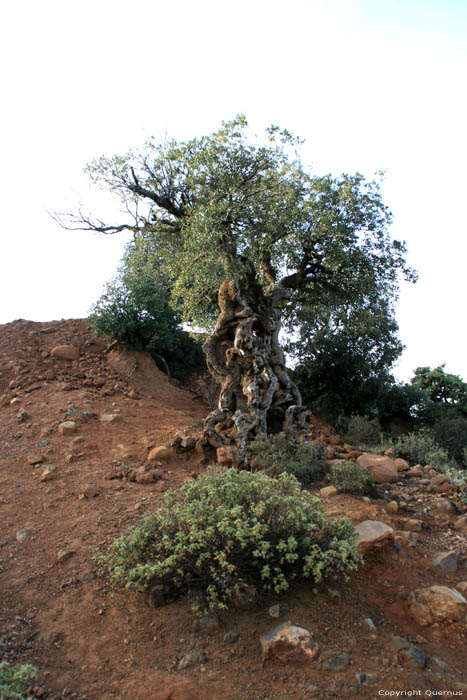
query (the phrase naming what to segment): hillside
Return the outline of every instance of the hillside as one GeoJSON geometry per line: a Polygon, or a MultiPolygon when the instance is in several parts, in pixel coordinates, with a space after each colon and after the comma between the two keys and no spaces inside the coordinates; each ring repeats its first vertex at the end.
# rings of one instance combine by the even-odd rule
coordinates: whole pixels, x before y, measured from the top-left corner
{"type": "MultiPolygon", "coordinates": [[[[95,553],[116,539],[119,533],[156,507],[164,492],[205,471],[197,453],[167,450],[155,467],[146,461],[153,447],[170,445],[179,437],[196,436],[208,409],[199,395],[171,383],[146,354],[108,348],[106,342],[92,337],[84,320],[37,323],[22,320],[0,326],[0,592],[0,657],[14,663],[32,662],[40,671],[29,695],[44,698],[164,700],[304,700],[314,698],[381,697],[381,691],[413,690],[467,694],[465,618],[420,626],[409,612],[409,593],[435,584],[454,588],[467,580],[467,518],[461,516],[465,509],[451,488],[436,488],[432,470],[401,470],[399,482],[381,486],[381,499],[361,499],[339,494],[322,499],[330,516],[345,513],[355,524],[374,519],[392,527],[396,536],[384,546],[370,550],[362,567],[346,583],[338,581],[316,588],[303,584],[281,600],[285,613],[275,620],[268,611],[275,600],[262,600],[249,610],[231,610],[216,621],[197,624],[187,599],[153,608],[143,594],[109,591],[104,581],[96,577],[95,553]],[[322,652],[315,661],[263,662],[259,637],[287,619],[313,632],[322,652]],[[457,563],[446,571],[432,563],[439,552],[457,554],[457,563]],[[180,661],[193,651],[202,653],[197,662],[184,668],[180,661]]],[[[311,436],[330,445],[336,457],[349,453],[330,427],[312,419],[311,436]]]]}

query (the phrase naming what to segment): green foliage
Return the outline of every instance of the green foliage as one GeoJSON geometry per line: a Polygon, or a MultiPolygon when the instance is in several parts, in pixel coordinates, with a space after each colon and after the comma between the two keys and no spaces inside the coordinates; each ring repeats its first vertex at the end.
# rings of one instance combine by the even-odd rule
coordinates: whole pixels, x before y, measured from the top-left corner
{"type": "Polygon", "coordinates": [[[310,444],[306,442],[300,443],[292,441],[284,432],[268,437],[261,435],[257,436],[250,446],[250,463],[253,468],[262,470],[270,476],[276,477],[285,472],[297,478],[302,484],[306,484],[321,477],[324,472],[326,456],[327,451],[325,446],[310,444]]]}
{"type": "Polygon", "coordinates": [[[335,486],[339,491],[349,493],[358,496],[369,496],[373,495],[374,488],[370,473],[367,469],[356,464],[350,461],[334,461],[331,465],[330,472],[328,477],[331,484],[335,486]]]}
{"type": "Polygon", "coordinates": [[[436,368],[424,367],[417,368],[411,381],[413,385],[418,386],[425,392],[434,403],[439,403],[449,407],[454,408],[463,415],[467,417],[467,384],[457,375],[446,373],[444,369],[444,364],[436,368]]]}
{"type": "Polygon", "coordinates": [[[357,447],[362,446],[370,447],[375,446],[380,442],[382,430],[379,420],[376,418],[371,419],[364,416],[356,415],[351,415],[349,418],[342,417],[337,421],[336,428],[343,436],[345,441],[357,447]]]}
{"type": "Polygon", "coordinates": [[[231,469],[224,471],[214,470],[175,491],[167,492],[159,509],[135,528],[115,542],[104,562],[113,581],[142,590],[154,584],[165,586],[173,592],[200,591],[208,608],[226,608],[232,596],[243,585],[252,585],[259,591],[273,591],[278,594],[285,593],[293,581],[308,579],[318,582],[332,574],[345,572],[356,567],[360,560],[355,548],[355,531],[348,519],[340,518],[328,521],[320,502],[301,491],[298,481],[290,475],[282,474],[276,480],[260,472],[254,473],[231,469]]]}
{"type": "Polygon", "coordinates": [[[24,697],[24,693],[30,681],[37,676],[37,671],[33,666],[29,664],[12,667],[8,661],[0,661],[0,700],[8,700],[17,699],[22,700],[24,697]]]}
{"type": "Polygon", "coordinates": [[[92,328],[96,335],[103,335],[110,339],[116,340],[136,349],[145,349],[151,353],[158,362],[162,356],[171,370],[178,375],[183,367],[203,364],[203,354],[199,345],[182,330],[180,315],[170,305],[171,284],[169,279],[162,269],[162,264],[150,239],[141,237],[128,245],[119,270],[114,280],[107,284],[105,292],[93,307],[90,318],[92,328]]]}
{"type": "Polygon", "coordinates": [[[447,416],[435,423],[432,430],[435,439],[438,444],[447,451],[448,455],[458,463],[461,464],[464,459],[464,453],[467,448],[467,418],[457,415],[452,415],[449,417],[447,416]]]}
{"type": "Polygon", "coordinates": [[[387,391],[393,380],[388,372],[401,353],[403,348],[397,336],[398,329],[387,293],[383,286],[375,285],[371,292],[356,292],[338,304],[329,302],[325,296],[317,303],[301,305],[296,315],[296,322],[299,326],[298,338],[288,344],[288,349],[297,359],[298,363],[294,373],[294,379],[298,385],[305,401],[314,408],[324,409],[331,419],[340,414],[350,415],[354,413],[371,415],[378,411],[381,398],[387,391]]]}
{"type": "Polygon", "coordinates": [[[463,457],[462,462],[465,468],[466,467],[467,469],[467,448],[466,446],[463,450],[463,457]]]}
{"type": "Polygon", "coordinates": [[[438,445],[431,434],[425,432],[423,433],[410,433],[400,437],[394,442],[393,451],[394,457],[401,457],[411,464],[418,464],[429,465],[440,469],[449,466],[450,461],[447,452],[438,445]]]}

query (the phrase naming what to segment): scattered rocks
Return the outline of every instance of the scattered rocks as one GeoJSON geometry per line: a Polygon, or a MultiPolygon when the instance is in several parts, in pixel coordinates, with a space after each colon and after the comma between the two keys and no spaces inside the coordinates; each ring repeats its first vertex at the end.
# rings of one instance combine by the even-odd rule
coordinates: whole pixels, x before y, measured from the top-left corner
{"type": "Polygon", "coordinates": [[[63,435],[68,435],[74,433],[76,430],[76,423],[73,421],[68,420],[63,422],[58,426],[58,432],[63,435]]]}
{"type": "Polygon", "coordinates": [[[366,468],[370,472],[372,479],[375,483],[389,483],[396,482],[399,478],[397,466],[391,458],[386,456],[367,453],[363,453],[357,460],[358,465],[366,468]]]}
{"type": "Polygon", "coordinates": [[[355,526],[357,533],[357,549],[359,553],[363,555],[373,549],[382,547],[394,538],[394,529],[382,522],[370,520],[367,520],[355,526]]]}
{"type": "Polygon", "coordinates": [[[422,626],[428,626],[437,622],[441,622],[445,620],[454,621],[463,619],[467,612],[467,601],[460,592],[445,586],[434,585],[428,588],[415,590],[409,596],[409,612],[416,622],[422,626]]]}
{"type": "Polygon", "coordinates": [[[79,349],[72,345],[60,345],[53,348],[50,353],[51,357],[56,359],[69,360],[77,360],[79,357],[79,349]]]}
{"type": "Polygon", "coordinates": [[[319,645],[313,638],[312,634],[304,628],[295,625],[288,621],[281,624],[275,628],[269,633],[262,636],[260,640],[264,659],[276,659],[282,663],[286,663],[294,659],[301,659],[313,660],[319,655],[319,645]]]}
{"type": "Polygon", "coordinates": [[[454,552],[451,551],[447,552],[442,552],[437,555],[433,560],[433,566],[442,570],[446,572],[454,572],[457,568],[457,564],[458,554],[454,552]]]}

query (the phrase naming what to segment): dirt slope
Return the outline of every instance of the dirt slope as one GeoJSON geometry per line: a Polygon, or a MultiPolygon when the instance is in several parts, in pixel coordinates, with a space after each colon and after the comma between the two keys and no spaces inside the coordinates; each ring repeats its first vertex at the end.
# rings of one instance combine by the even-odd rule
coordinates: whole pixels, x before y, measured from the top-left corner
{"type": "Polygon", "coordinates": [[[430,497],[420,490],[417,479],[406,479],[403,488],[407,505],[396,514],[387,512],[384,501],[364,501],[340,495],[326,501],[331,515],[344,512],[355,522],[375,518],[403,530],[409,517],[424,522],[417,545],[402,553],[389,547],[370,557],[348,584],[337,582],[317,590],[302,585],[287,597],[288,619],[316,633],[323,651],[335,649],[349,654],[352,662],[344,671],[321,670],[318,663],[279,665],[269,662],[262,669],[259,637],[280,622],[267,616],[271,601],[263,601],[253,610],[228,612],[216,630],[196,632],[189,602],[181,601],[154,610],[142,595],[125,592],[110,594],[95,574],[94,553],[114,540],[122,530],[156,507],[164,491],[203,471],[196,460],[180,455],[161,466],[163,480],[146,484],[108,477],[140,468],[152,446],[169,444],[178,435],[196,434],[208,409],[197,395],[172,385],[147,356],[115,349],[106,353],[106,343],[92,338],[84,321],[36,323],[21,320],[0,327],[0,657],[15,663],[31,662],[40,669],[32,696],[47,698],[190,700],[268,700],[344,697],[381,697],[380,690],[425,689],[454,691],[467,682],[465,625],[459,623],[421,629],[407,614],[407,597],[411,590],[437,583],[450,586],[467,579],[465,536],[450,529],[457,515],[432,511],[430,497]],[[427,668],[412,667],[388,647],[391,635],[400,635],[418,645],[428,657],[427,668]],[[458,570],[448,574],[432,568],[431,560],[435,551],[450,549],[459,551],[458,570]],[[191,650],[206,652],[206,663],[181,671],[175,670],[182,655],[191,650]],[[79,349],[78,360],[64,360],[51,356],[53,347],[70,344],[79,349]],[[57,428],[66,419],[75,422],[75,431],[62,435],[57,428]],[[366,673],[371,684],[358,685],[358,673],[366,673]],[[224,635],[238,632],[239,640],[232,644],[224,635]],[[377,630],[368,630],[364,618],[372,618],[377,630]]]}

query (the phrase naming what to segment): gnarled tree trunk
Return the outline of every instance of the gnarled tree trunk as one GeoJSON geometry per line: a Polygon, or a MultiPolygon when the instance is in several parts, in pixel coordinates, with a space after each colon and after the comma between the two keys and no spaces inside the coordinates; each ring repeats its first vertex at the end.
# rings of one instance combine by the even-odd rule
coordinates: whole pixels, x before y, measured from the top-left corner
{"type": "Polygon", "coordinates": [[[281,326],[281,306],[287,293],[277,282],[264,289],[253,277],[246,275],[238,281],[225,281],[219,289],[219,304],[221,311],[214,333],[204,345],[209,372],[221,386],[218,407],[207,416],[200,444],[207,457],[214,448],[231,446],[234,464],[238,466],[245,464],[249,441],[257,435],[283,431],[291,434],[304,429],[309,412],[303,410],[300,392],[287,374],[284,354],[279,344],[279,334],[281,326]]]}

